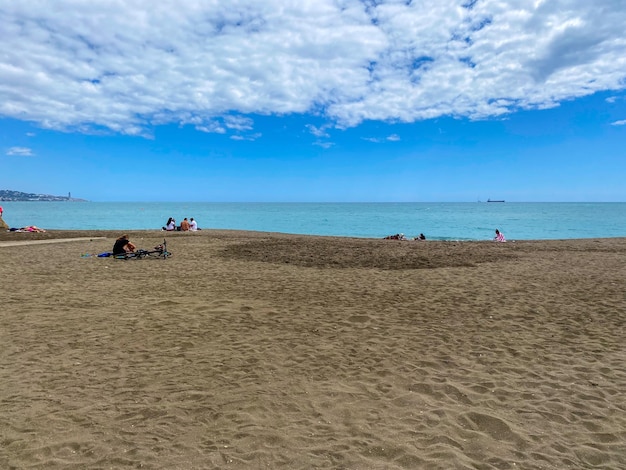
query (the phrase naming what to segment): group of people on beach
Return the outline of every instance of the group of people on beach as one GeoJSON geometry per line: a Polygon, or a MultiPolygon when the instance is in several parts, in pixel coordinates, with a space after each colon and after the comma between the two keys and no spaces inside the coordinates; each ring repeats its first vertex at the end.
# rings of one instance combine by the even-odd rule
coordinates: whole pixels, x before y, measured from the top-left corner
{"type": "MultiPolygon", "coordinates": [[[[403,233],[399,233],[397,234],[385,236],[384,239],[391,240],[401,240],[405,241],[410,240],[403,233]]],[[[420,234],[420,235],[413,238],[411,239],[414,240],[426,240],[425,234],[421,233],[420,234]]]]}
{"type": "Polygon", "coordinates": [[[0,223],[0,227],[5,228],[11,232],[36,232],[38,233],[45,232],[47,231],[34,225],[30,225],[22,227],[9,227],[2,219],[4,211],[1,205],[0,207],[0,221],[3,223],[0,223]]]}
{"type": "MultiPolygon", "coordinates": [[[[415,237],[411,239],[407,238],[403,233],[397,233],[397,234],[385,236],[383,239],[388,240],[400,240],[404,241],[413,240],[427,240],[424,234],[420,232],[420,235],[415,237]]],[[[500,229],[495,229],[495,234],[494,241],[499,242],[506,242],[506,239],[503,233],[498,230],[500,229]]]]}
{"type": "Polygon", "coordinates": [[[177,227],[175,218],[169,217],[166,223],[162,228],[162,230],[169,231],[195,231],[199,230],[197,223],[193,217],[188,220],[186,217],[183,220],[177,227]]]}

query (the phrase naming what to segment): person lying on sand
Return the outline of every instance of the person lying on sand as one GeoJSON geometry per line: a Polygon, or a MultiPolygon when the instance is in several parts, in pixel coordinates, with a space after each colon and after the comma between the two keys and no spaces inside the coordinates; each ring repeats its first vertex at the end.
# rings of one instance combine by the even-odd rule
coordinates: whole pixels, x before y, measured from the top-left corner
{"type": "Polygon", "coordinates": [[[29,226],[28,226],[20,228],[13,228],[9,229],[9,231],[16,232],[37,232],[39,233],[46,232],[46,230],[40,228],[33,225],[29,226]]]}
{"type": "Polygon", "coordinates": [[[399,240],[407,240],[407,238],[402,233],[398,233],[400,234],[391,235],[384,237],[384,239],[399,240]]]}

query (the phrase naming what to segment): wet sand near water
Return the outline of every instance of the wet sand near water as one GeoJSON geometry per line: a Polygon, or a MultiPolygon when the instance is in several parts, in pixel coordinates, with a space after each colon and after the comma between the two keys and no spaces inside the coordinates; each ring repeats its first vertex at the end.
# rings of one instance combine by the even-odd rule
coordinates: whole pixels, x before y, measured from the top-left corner
{"type": "Polygon", "coordinates": [[[139,248],[149,249],[167,239],[171,259],[118,260],[91,256],[111,249],[118,231],[49,231],[45,233],[0,233],[0,242],[0,468],[303,469],[626,469],[626,239],[519,241],[514,243],[406,241],[296,236],[271,233],[206,230],[197,233],[127,232],[139,248]],[[3,242],[68,239],[81,239],[59,243],[2,246],[3,242]]]}

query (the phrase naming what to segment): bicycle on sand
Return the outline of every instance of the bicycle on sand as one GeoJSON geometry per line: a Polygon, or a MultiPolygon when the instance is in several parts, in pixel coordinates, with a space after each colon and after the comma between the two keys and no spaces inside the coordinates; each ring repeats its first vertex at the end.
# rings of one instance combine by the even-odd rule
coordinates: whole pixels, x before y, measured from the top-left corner
{"type": "Polygon", "coordinates": [[[173,254],[167,250],[167,243],[165,239],[164,239],[163,243],[156,246],[151,250],[138,249],[132,252],[129,252],[113,255],[114,258],[127,260],[132,259],[157,258],[167,259],[169,257],[173,254]]]}

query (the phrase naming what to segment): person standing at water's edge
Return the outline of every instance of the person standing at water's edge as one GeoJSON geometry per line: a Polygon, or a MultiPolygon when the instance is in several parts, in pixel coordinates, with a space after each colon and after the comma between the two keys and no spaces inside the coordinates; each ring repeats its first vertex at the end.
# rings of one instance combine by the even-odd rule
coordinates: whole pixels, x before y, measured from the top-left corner
{"type": "Polygon", "coordinates": [[[5,229],[9,229],[9,226],[4,221],[2,217],[3,213],[3,209],[1,205],[0,207],[0,228],[5,229]]]}

